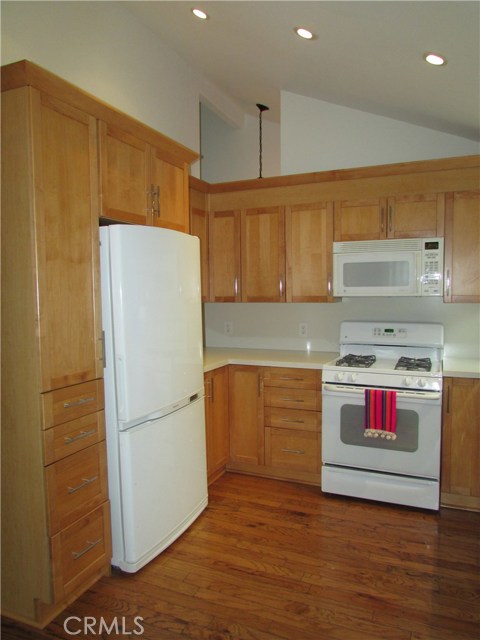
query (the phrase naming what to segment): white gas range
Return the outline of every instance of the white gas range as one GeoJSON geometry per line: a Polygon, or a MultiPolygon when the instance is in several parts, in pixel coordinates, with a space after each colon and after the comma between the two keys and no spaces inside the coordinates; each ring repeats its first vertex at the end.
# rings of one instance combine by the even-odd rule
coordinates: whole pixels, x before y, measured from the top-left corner
{"type": "Polygon", "coordinates": [[[340,325],[340,357],[324,365],[322,376],[323,415],[322,438],[322,491],[432,509],[439,509],[442,389],[443,325],[429,323],[348,321],[340,325]]]}

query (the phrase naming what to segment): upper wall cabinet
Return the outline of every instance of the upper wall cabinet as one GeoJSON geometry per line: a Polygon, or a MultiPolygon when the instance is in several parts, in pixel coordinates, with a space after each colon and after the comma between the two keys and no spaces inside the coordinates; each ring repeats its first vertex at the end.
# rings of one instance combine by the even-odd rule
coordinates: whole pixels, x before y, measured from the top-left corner
{"type": "Polygon", "coordinates": [[[114,125],[101,121],[99,125],[100,173],[100,215],[105,218],[129,223],[159,226],[185,232],[189,230],[188,201],[188,165],[171,157],[143,139],[137,137],[114,125]]]}
{"type": "Polygon", "coordinates": [[[208,212],[207,195],[200,187],[201,183],[198,179],[190,177],[192,184],[189,191],[190,215],[190,234],[199,238],[200,246],[201,284],[202,296],[202,302],[207,302],[209,299],[209,272],[208,237],[209,229],[208,212]]]}
{"type": "Polygon", "coordinates": [[[355,241],[403,238],[443,236],[444,224],[444,194],[410,194],[373,198],[341,200],[335,202],[335,241],[355,241]]]}
{"type": "Polygon", "coordinates": [[[209,261],[210,283],[210,300],[214,302],[240,302],[242,298],[241,265],[241,215],[239,210],[213,211],[209,216],[209,261]]]}
{"type": "Polygon", "coordinates": [[[480,190],[449,193],[446,196],[445,236],[445,261],[444,298],[445,302],[480,302],[480,190]]]}
{"type": "Polygon", "coordinates": [[[242,302],[281,302],[285,300],[285,217],[284,207],[267,207],[242,210],[241,225],[242,302]]]}

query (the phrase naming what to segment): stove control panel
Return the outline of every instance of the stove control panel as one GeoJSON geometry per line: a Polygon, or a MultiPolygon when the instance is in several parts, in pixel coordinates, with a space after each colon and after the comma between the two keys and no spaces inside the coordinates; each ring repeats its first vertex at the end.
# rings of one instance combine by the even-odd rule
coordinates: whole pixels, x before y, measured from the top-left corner
{"type": "Polygon", "coordinates": [[[373,329],[373,337],[391,338],[400,339],[406,339],[408,335],[406,327],[378,327],[374,326],[373,329]]]}

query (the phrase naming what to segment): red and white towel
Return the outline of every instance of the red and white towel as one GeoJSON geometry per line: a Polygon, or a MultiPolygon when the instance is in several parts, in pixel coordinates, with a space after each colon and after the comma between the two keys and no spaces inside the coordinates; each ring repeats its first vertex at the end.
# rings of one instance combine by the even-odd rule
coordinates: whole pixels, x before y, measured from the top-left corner
{"type": "Polygon", "coordinates": [[[365,412],[364,437],[380,437],[392,440],[396,440],[396,392],[376,389],[365,389],[365,412]]]}

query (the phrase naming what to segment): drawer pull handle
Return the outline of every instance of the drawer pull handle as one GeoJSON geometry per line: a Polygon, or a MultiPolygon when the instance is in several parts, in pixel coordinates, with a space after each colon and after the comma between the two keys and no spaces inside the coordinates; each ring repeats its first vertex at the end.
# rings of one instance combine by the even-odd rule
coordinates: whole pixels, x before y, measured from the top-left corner
{"type": "Polygon", "coordinates": [[[66,436],[65,435],[64,440],[66,444],[70,444],[81,439],[88,437],[96,433],[97,429],[92,429],[88,431],[81,431],[78,435],[70,437],[71,436],[66,436]]]}
{"type": "Polygon", "coordinates": [[[304,399],[295,398],[291,397],[282,397],[281,400],[284,401],[294,402],[303,403],[304,401],[304,399]]]}
{"type": "Polygon", "coordinates": [[[300,424],[304,424],[304,420],[297,419],[293,419],[283,418],[280,420],[283,422],[300,424]]]}
{"type": "Polygon", "coordinates": [[[97,480],[98,476],[97,475],[90,478],[83,479],[82,478],[83,482],[75,487],[68,487],[68,493],[70,494],[74,493],[83,488],[91,484],[97,480]]]}
{"type": "Polygon", "coordinates": [[[95,397],[88,397],[86,398],[80,398],[79,400],[70,402],[66,402],[63,404],[64,408],[69,408],[93,402],[95,401],[95,397]]]}
{"type": "Polygon", "coordinates": [[[304,378],[302,377],[298,377],[284,376],[279,378],[280,380],[297,381],[304,381],[304,378]]]}
{"type": "Polygon", "coordinates": [[[102,542],[102,538],[99,538],[99,539],[92,542],[88,541],[87,542],[87,546],[83,549],[80,551],[76,552],[72,552],[72,555],[75,560],[78,559],[87,553],[96,546],[102,542]]]}
{"type": "Polygon", "coordinates": [[[305,450],[285,449],[286,448],[280,450],[285,453],[289,453],[294,454],[301,455],[305,454],[305,450]]]}

